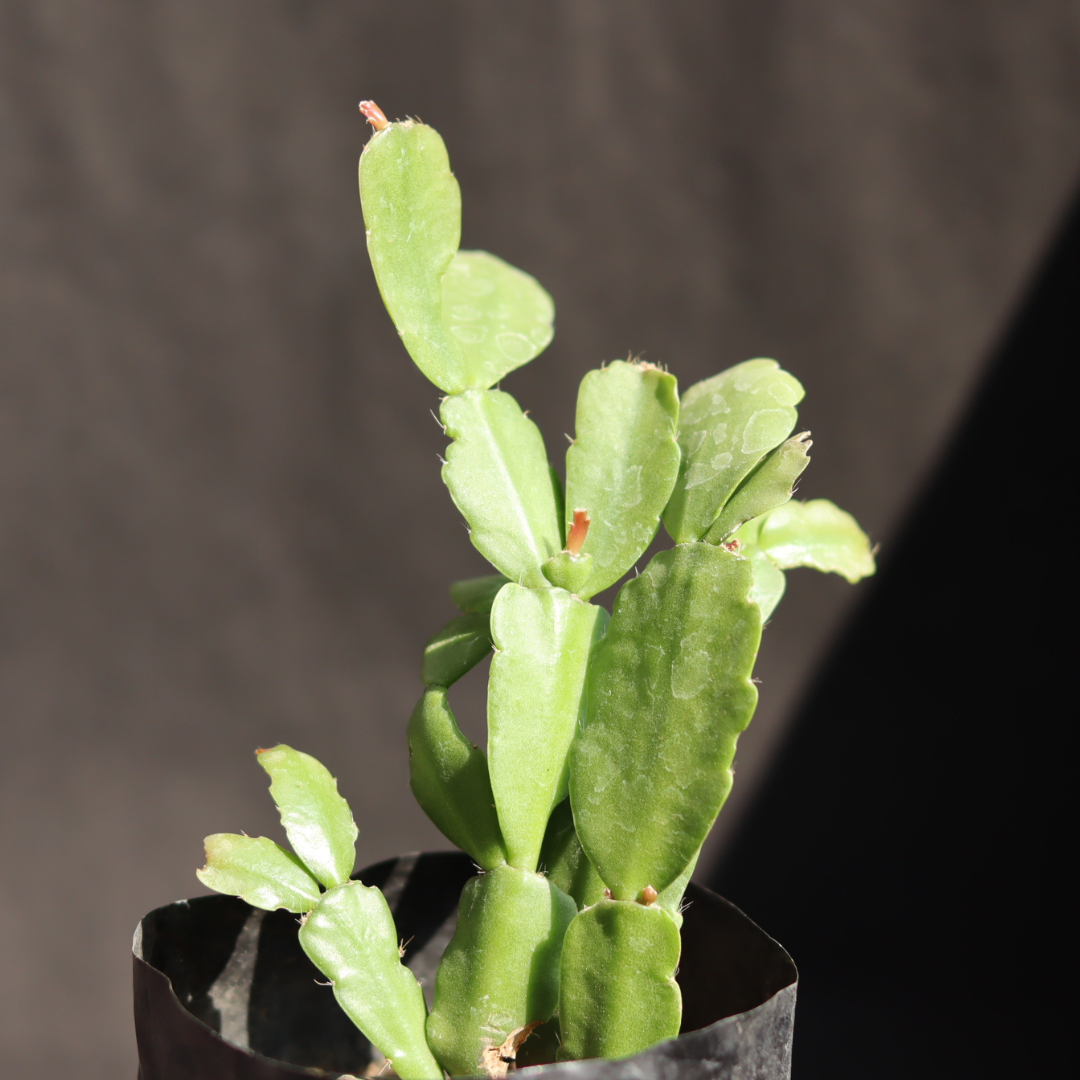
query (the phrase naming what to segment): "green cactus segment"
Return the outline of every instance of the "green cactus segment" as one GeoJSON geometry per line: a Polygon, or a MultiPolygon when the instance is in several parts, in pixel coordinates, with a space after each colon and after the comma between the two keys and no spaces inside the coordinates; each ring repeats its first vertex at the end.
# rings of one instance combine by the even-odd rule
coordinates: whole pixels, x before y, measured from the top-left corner
{"type": "Polygon", "coordinates": [[[633,566],[652,540],[679,473],[680,450],[676,437],[679,409],[676,378],[651,365],[618,361],[586,374],[578,393],[575,441],[567,452],[566,523],[569,528],[575,510],[586,509],[592,521],[582,551],[593,556],[593,565],[587,588],[574,590],[587,599],[615,582],[633,566]]]}
{"type": "Polygon", "coordinates": [[[540,567],[563,547],[561,523],[557,511],[557,499],[540,430],[522,412],[514,398],[500,391],[470,391],[444,399],[440,414],[447,433],[454,440],[448,448],[442,476],[455,503],[467,521],[474,546],[510,580],[536,587],[548,585],[540,567]]]}
{"type": "Polygon", "coordinates": [[[390,1061],[396,1074],[404,1080],[437,1080],[443,1075],[427,1046],[425,1033],[426,1009],[423,993],[413,974],[400,963],[399,943],[393,918],[382,892],[355,881],[330,890],[305,920],[299,932],[300,943],[310,960],[332,981],[335,998],[352,1021],[390,1061]]]}
{"type": "Polygon", "coordinates": [[[554,307],[551,298],[535,279],[493,255],[482,251],[458,251],[442,280],[442,321],[463,356],[466,382],[469,387],[485,390],[498,382],[507,374],[531,360],[549,344],[553,336],[554,307]]]}
{"type": "Polygon", "coordinates": [[[422,372],[443,391],[454,394],[470,386],[464,356],[442,319],[442,280],[460,246],[461,191],[450,169],[446,148],[439,134],[430,127],[408,121],[391,124],[368,140],[359,162],[359,184],[371,262],[383,300],[408,352],[422,372]]]}
{"type": "Polygon", "coordinates": [[[743,543],[738,552],[752,563],[753,583],[749,598],[758,605],[763,626],[771,616],[786,590],[786,575],[772,561],[766,553],[754,544],[743,543]]]}
{"type": "Polygon", "coordinates": [[[731,494],[766,453],[778,446],[792,433],[797,417],[795,406],[805,394],[801,384],[772,360],[759,359],[744,362],[691,387],[682,397],[679,425],[679,442],[682,452],[679,477],[664,515],[665,528],[677,543],[700,540],[711,526],[731,494]]]}
{"type": "Polygon", "coordinates": [[[382,297],[410,355],[424,374],[443,391],[453,394],[471,388],[486,389],[542,351],[551,340],[554,310],[550,297],[532,277],[486,252],[459,252],[461,205],[459,185],[451,172],[445,145],[436,130],[407,120],[390,125],[370,138],[360,159],[359,183],[371,262],[382,297]]]}
{"type": "Polygon", "coordinates": [[[282,822],[292,848],[315,877],[328,888],[341,884],[349,879],[355,864],[355,843],[358,832],[346,800],[338,793],[336,781],[325,767],[314,758],[282,744],[270,749],[257,751],[258,762],[271,778],[270,792],[279,810],[282,822]]]}
{"type": "Polygon", "coordinates": [[[501,573],[457,581],[450,586],[451,599],[462,612],[468,614],[488,614],[499,590],[507,583],[508,579],[501,573]]]}
{"type": "Polygon", "coordinates": [[[736,538],[758,545],[779,568],[809,567],[824,572],[836,573],[852,583],[875,573],[876,567],[869,539],[853,517],[828,500],[818,499],[805,502],[793,501],[746,525],[736,534],[736,538]]]}
{"type": "Polygon", "coordinates": [[[597,902],[603,897],[605,885],[581,847],[574,826],[570,800],[565,798],[552,812],[546,831],[539,861],[539,868],[552,883],[575,900],[579,910],[597,902]]]}
{"type": "Polygon", "coordinates": [[[679,1033],[681,1018],[681,994],[674,977],[681,950],[680,932],[669,914],[661,907],[622,901],[604,900],[577,915],[564,940],[559,1013],[562,1039],[558,1060],[629,1057],[679,1033]]]}
{"type": "Polygon", "coordinates": [[[682,905],[684,895],[698,862],[700,850],[687,865],[677,879],[659,893],[656,903],[669,913],[678,928],[681,928],[683,922],[682,905]]]}
{"type": "Polygon", "coordinates": [[[764,458],[726,503],[717,518],[704,537],[709,543],[719,544],[744,523],[788,502],[791,498],[794,485],[809,463],[808,451],[811,445],[807,431],[784,442],[764,458]]]}
{"type": "Polygon", "coordinates": [[[466,614],[453,620],[428,642],[424,650],[421,676],[425,686],[449,687],[474,667],[490,653],[492,645],[487,615],[466,614]]]}
{"type": "Polygon", "coordinates": [[[206,867],[195,872],[198,878],[208,888],[221,893],[238,896],[253,906],[267,910],[283,909],[298,913],[310,911],[320,899],[321,891],[318,883],[298,858],[268,838],[222,833],[205,837],[206,867]]]}
{"type": "Polygon", "coordinates": [[[540,875],[506,865],[468,881],[462,893],[456,930],[440,964],[435,985],[434,1005],[427,1022],[428,1043],[441,1064],[452,1076],[474,1076],[482,1072],[481,1059],[484,1050],[500,1046],[512,1031],[529,1023],[547,1020],[558,1005],[560,956],[564,933],[576,913],[575,902],[540,875]]]}
{"type": "Polygon", "coordinates": [[[604,609],[585,602],[558,588],[530,589],[510,583],[499,593],[491,612],[491,629],[496,651],[491,664],[488,700],[488,756],[492,789],[510,864],[519,868],[535,871],[550,813],[566,795],[566,757],[583,715],[583,693],[590,650],[607,623],[604,609]]]}
{"type": "Polygon", "coordinates": [[[418,802],[432,821],[450,841],[472,856],[482,868],[491,869],[505,862],[506,857],[494,803],[485,755],[462,734],[447,701],[445,689],[437,687],[427,690],[412,713],[407,732],[409,751],[411,788],[418,802]]]}
{"type": "Polygon", "coordinates": [[[722,548],[703,543],[682,545],[656,555],[642,574],[622,587],[607,633],[592,654],[587,688],[588,718],[570,753],[570,792],[579,840],[616,899],[632,900],[648,885],[661,892],[678,878],[702,844],[729,791],[736,738],[751,720],[758,693],[750,679],[760,637],[760,610],[749,598],[753,582],[750,562],[722,548]]]}

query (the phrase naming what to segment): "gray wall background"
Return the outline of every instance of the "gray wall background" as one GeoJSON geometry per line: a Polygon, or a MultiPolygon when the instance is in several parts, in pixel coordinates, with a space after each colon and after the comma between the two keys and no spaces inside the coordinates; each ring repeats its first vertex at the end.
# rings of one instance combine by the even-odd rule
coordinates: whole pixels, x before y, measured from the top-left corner
{"type": "MultiPolygon", "coordinates": [[[[804,381],[815,457],[800,494],[835,498],[885,546],[936,457],[1080,172],[1080,5],[1062,0],[857,0],[449,2],[308,0],[6,0],[0,7],[0,869],[0,1057],[6,1077],[133,1077],[128,948],[134,923],[150,907],[201,891],[193,876],[206,832],[276,827],[252,749],[284,739],[329,761],[359,816],[361,861],[444,843],[410,800],[404,739],[423,640],[453,614],[445,583],[484,570],[438,479],[437,392],[412,368],[381,308],[365,253],[354,166],[365,136],[355,102],[372,96],[392,115],[418,115],[444,133],[465,195],[465,246],[488,248],[538,276],[556,298],[559,331],[550,351],[507,381],[561,457],[579,378],[599,362],[633,353],[670,365],[685,385],[749,356],[774,356],[804,381]]],[[[738,779],[711,853],[720,852],[815,666],[860,591],[801,571],[764,640],[760,713],[739,748],[738,779]]],[[[465,723],[480,731],[482,680],[474,677],[456,698],[465,723]]]]}

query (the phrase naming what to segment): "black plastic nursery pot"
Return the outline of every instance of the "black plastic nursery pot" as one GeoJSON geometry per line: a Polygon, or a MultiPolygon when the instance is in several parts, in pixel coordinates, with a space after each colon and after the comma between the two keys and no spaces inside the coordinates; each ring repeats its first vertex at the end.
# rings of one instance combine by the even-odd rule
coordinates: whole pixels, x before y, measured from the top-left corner
{"type": "MultiPolygon", "coordinates": [[[[356,1077],[376,1075],[385,1063],[339,1008],[328,985],[300,948],[296,915],[282,911],[266,913],[232,897],[209,896],[175,903],[153,911],[140,922],[134,941],[134,1007],[141,1080],[283,1080],[300,1077],[356,1077]]],[[[684,1000],[683,1033],[633,1057],[620,1060],[585,1060],[520,1069],[518,1073],[555,1072],[571,1080],[784,1080],[790,1077],[791,1045],[797,982],[796,966],[783,948],[734,906],[705,888],[690,884],[682,931],[682,955],[678,977],[684,1000]]],[[[430,996],[439,959],[453,932],[461,888],[477,870],[468,856],[460,853],[407,855],[371,866],[355,876],[383,889],[406,947],[405,960],[430,996]]]]}

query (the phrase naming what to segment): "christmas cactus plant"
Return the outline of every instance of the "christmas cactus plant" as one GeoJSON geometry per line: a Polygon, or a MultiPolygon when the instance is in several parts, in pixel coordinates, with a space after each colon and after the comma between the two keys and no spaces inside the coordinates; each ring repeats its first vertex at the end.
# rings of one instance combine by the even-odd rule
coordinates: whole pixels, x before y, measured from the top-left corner
{"type": "Polygon", "coordinates": [[[680,1032],[680,904],[699,851],[730,790],[736,740],[753,716],[757,695],[752,675],[762,627],[784,592],[786,569],[805,565],[857,580],[875,570],[867,538],[851,517],[826,500],[792,501],[793,486],[808,464],[809,435],[794,434],[803,387],[772,359],[743,362],[679,393],[674,375],[652,364],[619,360],[584,375],[563,481],[549,462],[541,432],[498,382],[544,349],[554,334],[552,299],[532,277],[485,252],[459,250],[461,196],[439,134],[415,121],[389,123],[371,102],[361,106],[375,130],[360,160],[360,189],[371,261],[385,304],[413,361],[444,394],[439,415],[449,443],[441,476],[494,574],[450,586],[461,613],[426,644],[421,669],[424,691],[407,726],[412,789],[421,806],[450,841],[470,855],[481,871],[463,887],[456,930],[438,968],[432,1009],[401,956],[393,918],[381,891],[352,879],[356,825],[327,768],[288,745],[259,751],[292,850],[269,839],[226,834],[207,837],[202,883],[263,908],[298,912],[302,948],[332,984],[338,1003],[405,1080],[507,1073],[521,1050],[532,1061],[628,1056],[680,1032]],[[485,753],[463,736],[447,701],[448,688],[491,653],[485,753]],[[674,543],[632,574],[662,524],[674,543]],[[610,613],[591,598],[626,577],[610,613]]]}

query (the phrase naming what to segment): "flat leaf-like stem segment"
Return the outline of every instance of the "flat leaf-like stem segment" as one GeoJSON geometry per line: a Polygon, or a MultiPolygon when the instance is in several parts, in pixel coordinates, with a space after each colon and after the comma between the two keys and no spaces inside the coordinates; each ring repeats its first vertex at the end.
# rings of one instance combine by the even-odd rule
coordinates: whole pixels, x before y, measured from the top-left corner
{"type": "Polygon", "coordinates": [[[299,933],[300,944],[313,963],[331,980],[336,1001],[370,1041],[389,1059],[396,1074],[404,1080],[440,1080],[441,1072],[427,1045],[425,1033],[426,1009],[423,993],[413,974],[400,963],[399,943],[393,918],[382,892],[352,881],[327,892],[315,909],[308,915],[299,933]]]}
{"type": "Polygon", "coordinates": [[[359,163],[359,185],[371,262],[383,300],[405,346],[420,370],[443,391],[454,393],[468,386],[463,357],[442,320],[442,280],[460,244],[461,201],[459,186],[451,171],[445,146],[437,131],[423,124],[392,123],[374,135],[365,146],[359,163]]]}
{"type": "Polygon", "coordinates": [[[489,628],[489,620],[486,615],[465,614],[454,619],[429,641],[425,647],[421,674],[422,680],[426,686],[450,687],[490,653],[492,645],[489,628]]]}
{"type": "Polygon", "coordinates": [[[875,573],[875,563],[869,540],[853,517],[828,500],[819,499],[803,502],[792,501],[745,525],[736,533],[736,538],[757,546],[780,568],[810,567],[820,571],[837,573],[852,583],[875,573]]]}
{"type": "Polygon", "coordinates": [[[484,1050],[501,1046],[512,1031],[535,1021],[547,1020],[558,1005],[560,957],[564,933],[576,913],[575,902],[540,875],[506,865],[467,882],[462,893],[456,930],[437,973],[433,1008],[427,1023],[428,1043],[441,1064],[453,1076],[474,1076],[481,1072],[484,1050]]]}
{"type": "Polygon", "coordinates": [[[750,594],[750,599],[759,606],[763,626],[771,616],[786,590],[786,576],[761,548],[752,543],[742,541],[738,552],[751,563],[753,574],[753,584],[750,594]]]}
{"type": "Polygon", "coordinates": [[[369,140],[360,159],[359,180],[370,258],[383,299],[410,355],[424,374],[447,394],[471,388],[486,389],[539,353],[551,341],[553,313],[550,297],[533,278],[485,252],[459,252],[461,205],[459,186],[451,172],[445,145],[436,131],[425,125],[407,121],[387,125],[369,140]]]}
{"type": "Polygon", "coordinates": [[[592,521],[581,551],[592,556],[592,571],[584,587],[572,590],[587,599],[620,579],[635,563],[654,537],[678,475],[680,454],[676,435],[679,411],[676,378],[651,365],[617,361],[585,375],[578,394],[575,441],[567,451],[566,522],[569,528],[575,510],[586,509],[592,521]]]}
{"type": "Polygon", "coordinates": [[[319,901],[321,894],[319,884],[296,856],[265,837],[256,838],[234,834],[214,834],[205,838],[206,867],[196,872],[198,879],[209,888],[221,893],[238,896],[253,906],[267,910],[283,909],[298,913],[309,911],[319,901]]]}
{"type": "Polygon", "coordinates": [[[800,383],[772,360],[759,359],[744,362],[690,387],[682,397],[679,425],[679,442],[682,452],[679,476],[664,515],[665,528],[677,543],[700,540],[711,526],[731,494],[764,455],[789,437],[798,416],[795,407],[805,393],[800,383]]]}
{"type": "Polygon", "coordinates": [[[488,700],[488,756],[492,789],[510,864],[534,872],[551,812],[566,795],[566,756],[583,716],[583,694],[590,651],[607,623],[607,612],[582,600],[559,588],[531,589],[511,583],[500,592],[491,611],[491,629],[496,651],[491,664],[488,700]]]}
{"type": "Polygon", "coordinates": [[[574,899],[579,909],[594,904],[602,898],[605,886],[580,844],[575,830],[570,802],[567,797],[554,809],[549,820],[539,861],[539,868],[551,882],[574,899]]]}
{"type": "Polygon", "coordinates": [[[524,415],[514,398],[502,391],[473,391],[445,398],[441,407],[442,424],[453,441],[447,449],[442,475],[454,501],[468,523],[473,544],[500,572],[513,581],[536,587],[547,586],[540,567],[563,546],[562,531],[557,509],[557,497],[541,434],[535,424],[524,415]]]}
{"type": "Polygon", "coordinates": [[[804,432],[782,443],[759,463],[725,504],[719,515],[704,537],[710,543],[719,544],[744,523],[788,502],[791,498],[794,485],[809,463],[808,451],[811,445],[808,432],[804,432]]]}
{"type": "Polygon", "coordinates": [[[411,787],[418,802],[432,821],[452,843],[469,853],[483,869],[491,869],[505,862],[506,856],[495,808],[485,754],[465,737],[458,726],[447,701],[445,688],[428,688],[412,714],[408,727],[411,787]]]}
{"type": "Polygon", "coordinates": [[[551,298],[532,276],[483,251],[458,251],[441,282],[443,321],[463,357],[466,386],[479,389],[490,388],[510,372],[528,362],[546,348],[553,336],[554,307],[551,298]]]}
{"type": "Polygon", "coordinates": [[[729,791],[736,738],[751,720],[757,697],[751,675],[760,637],[760,609],[750,600],[751,564],[721,547],[696,542],[659,553],[640,576],[627,582],[619,594],[607,633],[594,650],[587,679],[588,720],[570,752],[570,791],[578,837],[615,899],[632,900],[648,885],[661,892],[682,873],[703,842],[729,791]]]}
{"type": "Polygon", "coordinates": [[[628,1057],[678,1033],[681,1019],[681,994],[674,977],[681,950],[680,931],[664,908],[623,901],[603,900],[577,915],[567,932],[564,942],[559,1014],[562,1038],[559,1060],[628,1057]]]}
{"type": "Polygon", "coordinates": [[[279,810],[282,822],[292,848],[315,877],[328,888],[347,881],[354,867],[357,829],[347,802],[338,792],[336,781],[325,767],[313,757],[281,744],[271,749],[257,751],[258,762],[271,778],[270,792],[279,810]]]}

